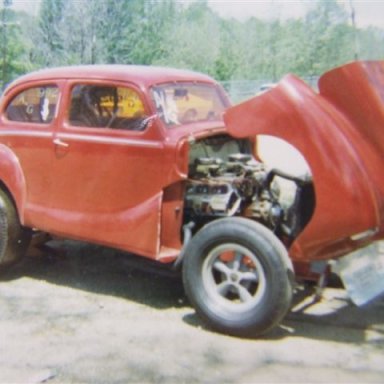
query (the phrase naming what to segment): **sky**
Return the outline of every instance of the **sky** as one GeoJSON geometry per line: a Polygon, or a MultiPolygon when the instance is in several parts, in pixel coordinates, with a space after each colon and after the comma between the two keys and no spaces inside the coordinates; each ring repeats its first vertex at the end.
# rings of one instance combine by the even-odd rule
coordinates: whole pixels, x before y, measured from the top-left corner
{"type": "MultiPolygon", "coordinates": [[[[269,19],[278,18],[283,20],[289,18],[298,18],[304,15],[314,2],[311,0],[208,0],[209,6],[222,17],[227,18],[233,17],[240,20],[244,20],[252,16],[263,19],[269,19]]],[[[339,0],[348,11],[350,11],[349,3],[352,2],[356,11],[355,21],[359,27],[366,27],[370,25],[380,27],[384,29],[384,0],[339,0]]],[[[15,9],[28,11],[33,13],[37,13],[38,5],[40,0],[13,0],[13,5],[15,9]]],[[[194,0],[177,0],[186,3],[194,0]]]]}

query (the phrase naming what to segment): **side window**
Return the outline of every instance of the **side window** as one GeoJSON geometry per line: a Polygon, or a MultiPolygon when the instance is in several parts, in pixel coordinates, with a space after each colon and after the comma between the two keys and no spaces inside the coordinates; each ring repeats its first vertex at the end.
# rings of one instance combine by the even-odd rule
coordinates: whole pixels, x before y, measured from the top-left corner
{"type": "Polygon", "coordinates": [[[136,91],[132,89],[124,87],[78,84],[72,88],[69,116],[69,121],[71,125],[83,127],[94,127],[133,130],[139,131],[145,129],[148,121],[142,101],[136,91]]]}
{"type": "Polygon", "coordinates": [[[59,96],[59,91],[57,87],[49,85],[51,86],[34,87],[23,91],[14,98],[12,100],[7,107],[6,112],[6,116],[9,120],[14,121],[33,123],[46,124],[50,123],[54,118],[59,96]]]}

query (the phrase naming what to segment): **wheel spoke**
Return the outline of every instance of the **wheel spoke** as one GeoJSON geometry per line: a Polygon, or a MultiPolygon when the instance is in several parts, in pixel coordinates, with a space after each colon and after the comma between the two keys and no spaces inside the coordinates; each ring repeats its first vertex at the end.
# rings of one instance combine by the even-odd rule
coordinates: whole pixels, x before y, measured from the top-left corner
{"type": "Polygon", "coordinates": [[[238,271],[241,265],[241,262],[243,257],[242,253],[238,252],[236,252],[235,259],[233,262],[233,270],[234,270],[238,271]]]}
{"type": "Polygon", "coordinates": [[[215,247],[207,256],[202,267],[203,277],[203,282],[208,296],[214,300],[218,300],[228,311],[241,312],[250,310],[256,306],[265,294],[266,286],[264,270],[257,257],[245,247],[241,245],[232,243],[225,244],[215,247]]]}
{"type": "Polygon", "coordinates": [[[227,281],[224,281],[222,282],[216,286],[217,293],[224,297],[226,297],[227,294],[232,285],[231,283],[227,281]]]}
{"type": "Polygon", "coordinates": [[[240,281],[248,281],[257,282],[259,280],[258,276],[256,272],[252,272],[248,271],[249,272],[243,272],[240,276],[240,281]]]}
{"type": "Polygon", "coordinates": [[[230,269],[225,263],[219,260],[218,260],[213,263],[213,269],[214,269],[225,274],[227,276],[228,276],[231,270],[230,269]]]}
{"type": "Polygon", "coordinates": [[[244,303],[251,301],[252,301],[253,297],[248,290],[244,287],[240,285],[236,285],[236,288],[238,292],[240,300],[244,303]]]}

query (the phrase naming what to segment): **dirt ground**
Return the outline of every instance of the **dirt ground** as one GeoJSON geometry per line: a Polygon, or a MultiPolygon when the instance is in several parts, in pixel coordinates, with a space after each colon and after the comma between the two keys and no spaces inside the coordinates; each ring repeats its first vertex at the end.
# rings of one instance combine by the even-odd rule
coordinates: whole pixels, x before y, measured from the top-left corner
{"type": "Polygon", "coordinates": [[[0,279],[0,383],[262,383],[384,383],[384,300],[378,300],[362,308],[357,308],[350,303],[344,290],[327,287],[321,302],[314,304],[307,289],[298,289],[293,309],[280,327],[260,339],[239,339],[215,333],[205,328],[186,300],[180,279],[177,275],[136,257],[112,250],[78,242],[63,242],[59,253],[49,252],[42,256],[28,258],[0,279]]]}

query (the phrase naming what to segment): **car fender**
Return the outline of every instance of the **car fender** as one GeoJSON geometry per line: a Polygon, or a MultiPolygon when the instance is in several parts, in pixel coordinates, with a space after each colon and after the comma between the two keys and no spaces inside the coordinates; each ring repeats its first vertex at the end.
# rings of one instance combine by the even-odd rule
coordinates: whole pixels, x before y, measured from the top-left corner
{"type": "Polygon", "coordinates": [[[355,125],[337,107],[298,78],[288,74],[275,88],[227,110],[224,119],[229,133],[235,137],[254,137],[258,135],[270,135],[283,139],[298,149],[307,161],[312,173],[315,188],[316,202],[315,210],[309,223],[290,248],[290,256],[294,259],[321,259],[334,257],[355,247],[349,243],[360,234],[368,233],[373,234],[380,226],[383,214],[383,196],[372,178],[372,174],[380,169],[380,156],[364,138],[355,125]]]}
{"type": "Polygon", "coordinates": [[[21,166],[17,157],[12,150],[8,147],[0,143],[0,180],[6,188],[10,194],[14,201],[19,214],[20,221],[23,223],[24,211],[24,206],[26,199],[26,185],[24,175],[22,171],[21,166]]]}

